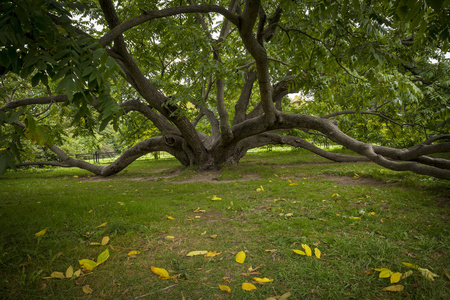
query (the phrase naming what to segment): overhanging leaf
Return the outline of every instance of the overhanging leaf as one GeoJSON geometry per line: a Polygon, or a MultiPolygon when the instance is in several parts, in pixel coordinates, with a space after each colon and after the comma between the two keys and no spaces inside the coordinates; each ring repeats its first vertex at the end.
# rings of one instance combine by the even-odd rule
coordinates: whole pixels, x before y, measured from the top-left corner
{"type": "Polygon", "coordinates": [[[151,271],[157,275],[158,275],[160,279],[170,279],[169,273],[165,269],[161,268],[156,268],[158,267],[151,266],[151,271]]]}
{"type": "Polygon", "coordinates": [[[245,259],[246,259],[246,255],[244,251],[239,251],[241,252],[238,252],[235,259],[236,261],[237,262],[241,264],[244,263],[245,259]]]}
{"type": "Polygon", "coordinates": [[[258,289],[256,287],[256,286],[250,283],[243,283],[242,285],[242,289],[247,290],[245,291],[250,291],[258,289]]]}

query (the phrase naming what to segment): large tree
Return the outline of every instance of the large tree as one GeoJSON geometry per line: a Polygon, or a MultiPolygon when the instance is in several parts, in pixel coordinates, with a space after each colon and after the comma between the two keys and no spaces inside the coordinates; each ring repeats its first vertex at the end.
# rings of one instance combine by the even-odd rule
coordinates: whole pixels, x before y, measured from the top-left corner
{"type": "Polygon", "coordinates": [[[225,164],[235,164],[252,148],[273,144],[282,144],[305,148],[335,161],[370,160],[386,168],[450,179],[450,161],[431,154],[450,152],[449,129],[450,62],[445,56],[449,49],[450,2],[437,0],[378,0],[259,1],[255,0],[177,0],[171,1],[141,0],[95,1],[14,0],[0,2],[0,67],[2,95],[0,105],[0,173],[9,167],[14,168],[25,152],[26,140],[48,147],[60,161],[34,161],[21,164],[43,164],[79,167],[103,176],[117,173],[139,157],[153,151],[168,151],[184,165],[206,169],[219,168],[225,164]],[[143,140],[136,141],[114,162],[107,166],[95,165],[72,157],[62,150],[66,134],[87,135],[111,125],[124,134],[130,132],[143,140]],[[327,140],[344,146],[362,156],[344,156],[322,150],[311,142],[318,139],[327,140]],[[295,99],[286,96],[290,93],[300,93],[295,99]]]}

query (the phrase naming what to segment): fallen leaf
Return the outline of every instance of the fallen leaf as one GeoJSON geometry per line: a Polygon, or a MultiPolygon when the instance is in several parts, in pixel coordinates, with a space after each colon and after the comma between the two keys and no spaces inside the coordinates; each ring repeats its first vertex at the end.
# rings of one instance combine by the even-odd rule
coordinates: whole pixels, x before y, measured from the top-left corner
{"type": "Polygon", "coordinates": [[[311,248],[307,245],[305,244],[303,244],[301,245],[303,249],[304,249],[307,256],[312,256],[312,252],[311,248]]]}
{"type": "Polygon", "coordinates": [[[246,255],[244,251],[241,251],[237,253],[236,258],[235,257],[236,262],[241,263],[241,264],[244,263],[245,259],[246,259],[246,255]]]}
{"type": "Polygon", "coordinates": [[[306,256],[306,253],[304,251],[295,249],[292,249],[294,252],[300,255],[302,255],[306,256]]]}
{"type": "Polygon", "coordinates": [[[82,289],[85,294],[89,294],[93,293],[93,291],[90,287],[89,285],[84,285],[82,289]]]}
{"type": "Polygon", "coordinates": [[[266,278],[262,278],[254,277],[252,279],[257,282],[262,283],[273,282],[273,279],[266,278]]]}
{"type": "Polygon", "coordinates": [[[254,284],[248,283],[243,283],[242,285],[242,289],[249,291],[255,290],[257,289],[256,286],[252,285],[254,284]]]}
{"type": "Polygon", "coordinates": [[[163,268],[159,268],[152,266],[151,267],[151,271],[157,275],[158,275],[160,279],[170,279],[169,273],[164,269],[163,268]]]}
{"type": "Polygon", "coordinates": [[[355,220],[361,220],[361,217],[351,217],[355,220]]]}
{"type": "Polygon", "coordinates": [[[428,280],[430,281],[434,281],[434,277],[440,277],[437,274],[433,273],[427,269],[422,268],[418,268],[419,271],[422,275],[423,276],[428,280]]]}
{"type": "Polygon", "coordinates": [[[220,290],[230,293],[231,293],[231,291],[230,287],[225,285],[220,285],[219,283],[219,286],[220,290]]]}
{"type": "Polygon", "coordinates": [[[412,272],[414,271],[410,270],[406,272],[402,274],[401,280],[402,279],[404,279],[412,275],[414,273],[412,272]]]}
{"type": "Polygon", "coordinates": [[[97,226],[97,228],[103,227],[107,225],[107,222],[105,222],[97,226]]]}
{"type": "Polygon", "coordinates": [[[166,218],[170,220],[174,220],[175,218],[171,216],[166,215],[166,218]]]}
{"type": "Polygon", "coordinates": [[[392,285],[394,286],[390,286],[383,289],[381,290],[383,291],[400,292],[404,290],[404,286],[402,285],[392,285]]]}
{"type": "Polygon", "coordinates": [[[415,269],[419,269],[420,267],[417,265],[405,262],[401,262],[402,264],[409,268],[415,269]]]}
{"type": "Polygon", "coordinates": [[[35,232],[35,237],[37,237],[41,236],[45,234],[48,228],[46,228],[42,230],[36,233],[35,232]]]}
{"type": "Polygon", "coordinates": [[[220,198],[215,195],[212,195],[214,196],[210,199],[214,201],[222,200],[222,198],[220,198]]]}
{"type": "Polygon", "coordinates": [[[83,260],[79,260],[79,263],[82,268],[87,271],[90,271],[94,269],[98,264],[94,261],[87,259],[81,259],[83,260]]]}
{"type": "Polygon", "coordinates": [[[65,277],[68,278],[72,278],[72,277],[74,273],[73,267],[71,266],[69,266],[66,271],[65,273],[65,277]]]}
{"type": "Polygon", "coordinates": [[[208,253],[208,251],[193,251],[189,252],[186,256],[190,257],[200,255],[204,255],[208,253]]]}
{"type": "Polygon", "coordinates": [[[218,235],[217,234],[213,234],[213,235],[208,236],[213,239],[217,238],[218,235]]]}
{"type": "Polygon", "coordinates": [[[92,213],[93,211],[94,210],[90,210],[89,212],[88,210],[88,213],[92,213]]]}
{"type": "Polygon", "coordinates": [[[293,215],[293,213],[289,213],[285,214],[285,217],[292,217],[293,215]]]}
{"type": "Polygon", "coordinates": [[[167,239],[174,239],[176,237],[172,236],[166,236],[167,239]]]}
{"type": "Polygon", "coordinates": [[[65,276],[62,272],[58,272],[54,271],[56,272],[52,272],[50,276],[52,277],[50,278],[55,278],[62,279],[66,278],[65,276]]]}
{"type": "Polygon", "coordinates": [[[371,212],[370,215],[374,216],[376,213],[375,212],[371,212]]]}
{"type": "Polygon", "coordinates": [[[99,265],[104,262],[109,258],[109,250],[107,249],[104,251],[98,256],[97,261],[97,265],[99,265]]]}
{"type": "Polygon", "coordinates": [[[221,254],[223,252],[219,252],[215,251],[214,252],[210,251],[206,253],[205,256],[206,257],[214,257],[221,254]]]}
{"type": "Polygon", "coordinates": [[[291,294],[292,293],[288,292],[286,293],[281,296],[280,296],[279,300],[284,300],[288,299],[291,295],[291,294]]]}
{"type": "Polygon", "coordinates": [[[319,259],[321,258],[321,251],[317,248],[314,249],[315,256],[319,259]]]}
{"type": "Polygon", "coordinates": [[[131,256],[135,256],[140,254],[140,251],[138,251],[134,250],[136,251],[131,251],[126,255],[131,256]]]}
{"type": "Polygon", "coordinates": [[[90,242],[89,246],[90,245],[97,246],[102,245],[100,243],[96,242],[90,242]]]}
{"type": "Polygon", "coordinates": [[[385,271],[381,271],[379,275],[379,278],[388,278],[394,273],[390,270],[383,270],[385,271]]]}
{"type": "Polygon", "coordinates": [[[269,252],[270,253],[275,252],[278,250],[276,249],[271,249],[263,251],[265,252],[269,252]]]}
{"type": "Polygon", "coordinates": [[[390,283],[392,284],[396,283],[400,281],[401,278],[402,280],[402,273],[396,272],[392,274],[390,278],[390,283]]]}
{"type": "Polygon", "coordinates": [[[73,276],[78,277],[81,275],[81,269],[78,269],[78,270],[74,272],[73,276]]]}
{"type": "Polygon", "coordinates": [[[118,204],[122,205],[126,205],[125,204],[124,202],[118,202],[118,204]]]}
{"type": "Polygon", "coordinates": [[[104,236],[106,237],[103,237],[101,244],[102,246],[107,245],[110,239],[108,236],[104,236]]]}

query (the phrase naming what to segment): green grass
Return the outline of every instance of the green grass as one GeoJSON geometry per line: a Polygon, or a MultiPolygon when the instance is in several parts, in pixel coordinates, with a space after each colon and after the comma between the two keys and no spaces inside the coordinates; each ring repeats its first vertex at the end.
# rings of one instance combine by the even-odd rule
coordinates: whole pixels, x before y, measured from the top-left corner
{"type": "Polygon", "coordinates": [[[142,295],[144,299],[261,299],[290,292],[292,299],[449,299],[450,283],[443,270],[450,271],[449,247],[450,243],[448,217],[450,183],[409,173],[395,173],[370,163],[335,164],[304,151],[272,152],[249,154],[239,166],[202,174],[192,169],[184,169],[173,159],[137,161],[123,172],[109,178],[100,178],[78,169],[43,168],[9,172],[0,179],[0,299],[79,299],[133,299],[142,295]],[[380,291],[390,285],[389,279],[380,279],[372,269],[384,267],[402,273],[409,270],[401,262],[414,263],[439,275],[434,282],[428,281],[417,272],[399,282],[406,288],[400,294],[380,291]],[[43,279],[55,271],[64,272],[71,265],[78,270],[80,258],[96,259],[104,249],[109,249],[110,257],[90,274],[76,279],[43,279]],[[243,275],[250,267],[257,268],[255,277],[265,277],[275,280],[249,292],[241,289],[242,282],[252,282],[252,278],[243,275]],[[297,255],[291,249],[302,249],[303,242],[322,251],[322,259],[297,255]],[[179,279],[162,280],[151,272],[151,266],[164,268],[179,279]],[[195,250],[206,250],[223,252],[215,257],[186,257],[187,253],[195,250]],[[243,264],[235,263],[235,254],[246,250],[247,258],[243,264]],[[100,242],[105,235],[111,239],[107,246],[91,246],[90,242],[100,242]],[[228,285],[232,290],[231,295],[219,290],[218,284],[228,285]],[[87,296],[81,289],[88,284],[94,292],[87,296]],[[47,227],[47,233],[37,239],[33,234],[47,227]],[[128,257],[127,253],[133,250],[142,251],[136,258],[128,257]],[[213,194],[220,197],[221,201],[212,201],[213,194]],[[96,227],[106,221],[106,227],[96,227]],[[198,208],[207,212],[194,212],[198,208]],[[255,191],[262,186],[264,191],[255,191]]]}

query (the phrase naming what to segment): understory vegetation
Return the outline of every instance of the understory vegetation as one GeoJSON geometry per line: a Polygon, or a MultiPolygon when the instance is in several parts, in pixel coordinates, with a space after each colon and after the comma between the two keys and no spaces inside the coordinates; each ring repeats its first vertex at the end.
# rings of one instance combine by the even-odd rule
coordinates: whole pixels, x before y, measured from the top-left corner
{"type": "Polygon", "coordinates": [[[263,299],[291,295],[288,299],[450,299],[449,219],[449,181],[405,172],[394,172],[369,162],[351,163],[333,163],[304,150],[295,150],[287,152],[272,151],[247,155],[237,167],[226,167],[219,171],[202,172],[182,167],[176,159],[142,160],[136,161],[121,173],[107,178],[92,175],[87,171],[74,168],[36,168],[6,173],[0,180],[0,298],[9,299],[237,299],[263,299]],[[79,260],[88,259],[95,261],[106,249],[109,255],[91,271],[83,271],[77,276],[73,274],[80,268],[79,260]],[[412,275],[392,284],[389,278],[379,278],[379,267],[404,274],[413,270],[412,275]],[[432,282],[418,271],[407,267],[402,262],[414,264],[437,275],[432,282]],[[172,279],[162,279],[151,271],[152,267],[166,269],[172,279]],[[302,243],[314,249],[312,256],[301,256],[292,250],[304,250],[302,243]],[[53,272],[62,272],[64,277],[70,265],[74,269],[68,278],[51,278],[53,272]],[[211,251],[215,256],[185,256],[191,251],[211,251]],[[382,291],[392,285],[403,285],[403,292],[382,291]],[[242,288],[242,283],[253,283],[257,290],[247,291],[242,288]],[[236,262],[236,255],[242,251],[247,255],[243,263],[236,262]],[[263,284],[255,283],[254,277],[274,280],[263,284]],[[218,285],[229,286],[231,293],[220,289],[218,285]],[[320,259],[313,254],[316,247],[321,253],[320,259]]]}

